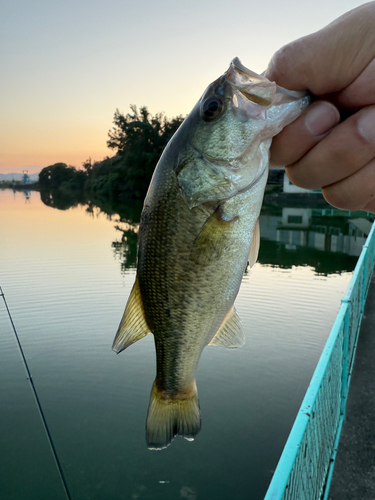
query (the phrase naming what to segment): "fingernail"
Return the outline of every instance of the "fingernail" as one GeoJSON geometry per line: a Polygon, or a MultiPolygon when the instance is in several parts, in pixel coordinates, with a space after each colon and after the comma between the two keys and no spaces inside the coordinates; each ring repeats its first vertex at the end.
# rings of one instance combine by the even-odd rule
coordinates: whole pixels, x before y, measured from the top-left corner
{"type": "Polygon", "coordinates": [[[358,125],[357,123],[359,133],[366,139],[371,142],[375,144],[375,107],[372,107],[363,112],[362,112],[358,120],[358,125]]]}
{"type": "Polygon", "coordinates": [[[305,119],[305,125],[312,135],[317,136],[321,135],[327,132],[340,121],[340,116],[339,112],[333,105],[328,102],[321,101],[314,104],[311,107],[307,112],[305,119]]]}

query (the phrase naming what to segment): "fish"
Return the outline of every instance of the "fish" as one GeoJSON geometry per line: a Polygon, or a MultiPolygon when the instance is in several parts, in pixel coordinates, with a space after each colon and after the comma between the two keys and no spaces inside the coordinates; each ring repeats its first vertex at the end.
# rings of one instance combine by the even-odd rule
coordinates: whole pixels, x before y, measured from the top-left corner
{"type": "Polygon", "coordinates": [[[243,66],[239,59],[234,58],[227,71],[209,86],[167,145],[155,169],[145,198],[139,226],[136,278],[112,346],[114,352],[119,353],[150,333],[154,336],[156,355],[156,377],[152,386],[146,424],[146,441],[150,449],[165,449],[177,435],[192,441],[202,428],[196,380],[196,370],[201,353],[206,346],[217,346],[231,349],[244,345],[245,336],[234,304],[247,264],[253,265],[257,259],[260,240],[258,220],[268,175],[269,151],[272,139],[282,128],[296,119],[309,104],[310,99],[306,92],[286,90],[243,66]]]}

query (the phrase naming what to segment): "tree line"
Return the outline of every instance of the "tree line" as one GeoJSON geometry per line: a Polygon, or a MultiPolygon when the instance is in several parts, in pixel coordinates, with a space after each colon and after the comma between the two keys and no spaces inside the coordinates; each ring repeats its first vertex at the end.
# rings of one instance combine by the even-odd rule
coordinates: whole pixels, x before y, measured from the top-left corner
{"type": "Polygon", "coordinates": [[[86,198],[98,203],[108,201],[122,202],[131,199],[144,199],[154,169],[165,147],[184,119],[181,115],[169,120],[162,112],[152,116],[145,105],[138,110],[136,106],[132,104],[131,111],[125,115],[117,109],[114,115],[114,127],[109,131],[107,145],[111,149],[117,153],[112,157],[108,157],[101,161],[94,161],[90,158],[84,162],[81,170],[63,163],[59,163],[43,168],[39,175],[39,185],[45,199],[57,197],[74,197],[79,198],[79,202],[86,198]]]}

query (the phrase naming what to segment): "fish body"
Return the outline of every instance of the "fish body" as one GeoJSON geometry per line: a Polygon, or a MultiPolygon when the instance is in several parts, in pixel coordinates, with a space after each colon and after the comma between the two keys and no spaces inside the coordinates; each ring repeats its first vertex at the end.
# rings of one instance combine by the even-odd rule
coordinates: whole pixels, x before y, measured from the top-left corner
{"type": "Polygon", "coordinates": [[[288,91],[247,69],[235,58],[226,73],[210,85],[168,144],[156,168],[144,203],[139,230],[137,276],[113,345],[114,351],[119,352],[151,332],[154,336],[157,360],[157,374],[152,388],[146,426],[146,440],[151,449],[165,448],[177,434],[191,440],[199,432],[201,424],[195,374],[202,350],[209,344],[231,348],[240,347],[244,342],[244,336],[239,319],[233,305],[248,261],[252,264],[256,261],[259,245],[258,219],[268,174],[269,147],[273,136],[299,115],[310,101],[304,93],[288,91]]]}

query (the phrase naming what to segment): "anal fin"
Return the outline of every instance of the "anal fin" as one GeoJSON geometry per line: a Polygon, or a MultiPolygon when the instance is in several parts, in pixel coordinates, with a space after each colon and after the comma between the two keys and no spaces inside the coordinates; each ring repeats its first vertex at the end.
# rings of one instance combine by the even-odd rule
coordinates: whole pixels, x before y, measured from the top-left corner
{"type": "Polygon", "coordinates": [[[147,324],[145,317],[141,295],[139,287],[138,277],[137,277],[126,305],[124,313],[116,334],[112,347],[115,352],[119,353],[134,343],[147,335],[151,332],[147,324]]]}
{"type": "Polygon", "coordinates": [[[234,307],[233,306],[224,319],[219,329],[212,340],[208,345],[210,345],[227,348],[231,349],[241,347],[245,343],[245,339],[239,317],[234,307]]]}

